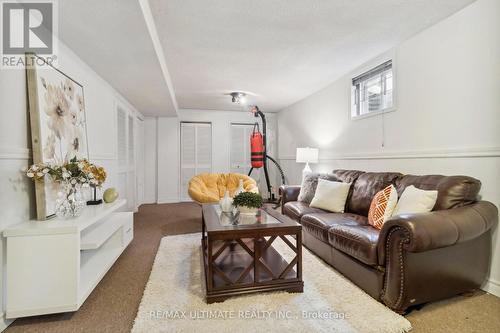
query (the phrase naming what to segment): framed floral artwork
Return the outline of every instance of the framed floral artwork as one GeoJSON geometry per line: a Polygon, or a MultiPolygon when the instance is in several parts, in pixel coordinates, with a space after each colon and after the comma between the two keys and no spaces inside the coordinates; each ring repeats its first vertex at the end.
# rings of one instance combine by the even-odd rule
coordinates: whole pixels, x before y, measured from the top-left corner
{"type": "MultiPolygon", "coordinates": [[[[31,133],[33,162],[60,165],[75,157],[79,159],[84,158],[88,159],[88,153],[86,121],[83,86],[59,70],[44,62],[44,60],[34,54],[26,54],[26,63],[31,65],[26,67],[26,72],[31,133]]],[[[48,178],[42,182],[35,182],[36,203],[37,219],[43,220],[54,216],[56,209],[55,205],[59,191],[59,185],[48,178]]]]}

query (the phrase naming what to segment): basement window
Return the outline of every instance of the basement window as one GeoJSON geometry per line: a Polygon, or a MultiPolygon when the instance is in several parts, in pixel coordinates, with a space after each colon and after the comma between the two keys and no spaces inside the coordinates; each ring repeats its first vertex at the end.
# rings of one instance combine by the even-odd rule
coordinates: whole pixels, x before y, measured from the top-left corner
{"type": "Polygon", "coordinates": [[[351,117],[354,118],[390,111],[393,109],[393,89],[394,85],[392,61],[391,59],[357,76],[352,79],[351,94],[351,117]]]}

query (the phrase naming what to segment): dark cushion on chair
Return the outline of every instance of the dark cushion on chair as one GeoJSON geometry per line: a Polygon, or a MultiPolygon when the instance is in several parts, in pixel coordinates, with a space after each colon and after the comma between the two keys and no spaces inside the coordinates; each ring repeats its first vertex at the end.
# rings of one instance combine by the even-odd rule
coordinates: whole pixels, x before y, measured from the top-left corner
{"type": "Polygon", "coordinates": [[[328,242],[335,248],[349,255],[368,265],[372,265],[374,266],[378,264],[377,247],[379,235],[380,231],[370,225],[352,224],[337,224],[331,226],[328,231],[328,242]]]}
{"type": "Polygon", "coordinates": [[[471,204],[477,201],[479,192],[481,187],[481,182],[474,178],[466,176],[453,176],[431,175],[420,176],[406,175],[396,181],[396,187],[399,197],[402,194],[405,188],[411,185],[423,190],[438,190],[438,195],[437,200],[433,210],[443,210],[471,204]]]}
{"type": "Polygon", "coordinates": [[[348,198],[347,207],[347,212],[365,216],[367,216],[371,202],[376,193],[380,191],[390,184],[394,184],[397,179],[403,174],[390,172],[384,173],[367,172],[360,175],[359,176],[352,186],[352,195],[348,198]]]}
{"type": "Polygon", "coordinates": [[[367,224],[367,218],[359,215],[344,213],[310,213],[312,214],[307,214],[302,217],[301,222],[304,230],[309,233],[316,238],[324,242],[328,243],[328,230],[334,225],[357,225],[361,224],[363,225],[367,224]]]}
{"type": "Polygon", "coordinates": [[[338,178],[338,180],[347,183],[352,183],[362,174],[366,172],[357,170],[352,170],[336,169],[338,170],[333,170],[332,174],[338,178]]]}

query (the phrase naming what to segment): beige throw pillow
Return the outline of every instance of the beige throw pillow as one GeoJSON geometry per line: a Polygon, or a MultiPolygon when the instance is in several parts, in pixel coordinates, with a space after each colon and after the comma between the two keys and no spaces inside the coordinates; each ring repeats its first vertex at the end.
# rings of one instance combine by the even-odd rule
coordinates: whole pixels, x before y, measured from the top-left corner
{"type": "Polygon", "coordinates": [[[393,212],[393,215],[408,214],[423,213],[430,212],[433,208],[437,200],[438,192],[437,190],[432,190],[428,191],[419,189],[412,185],[409,185],[403,192],[393,212]]]}
{"type": "Polygon", "coordinates": [[[304,176],[299,194],[298,199],[296,200],[310,204],[315,194],[318,182],[318,179],[324,179],[332,181],[336,181],[338,179],[333,175],[329,174],[315,173],[309,173],[304,176]]]}
{"type": "Polygon", "coordinates": [[[333,212],[342,213],[344,212],[346,202],[349,191],[351,185],[352,184],[325,180],[323,179],[318,179],[318,183],[314,197],[309,205],[312,207],[318,208],[333,212]]]}

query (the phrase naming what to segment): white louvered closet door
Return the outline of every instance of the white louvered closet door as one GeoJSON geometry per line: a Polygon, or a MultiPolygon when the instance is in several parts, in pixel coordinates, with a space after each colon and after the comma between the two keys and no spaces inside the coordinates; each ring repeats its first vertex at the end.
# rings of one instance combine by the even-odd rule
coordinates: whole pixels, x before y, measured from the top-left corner
{"type": "Polygon", "coordinates": [[[136,211],[137,205],[136,152],[136,142],[137,138],[136,133],[136,119],[135,115],[129,115],[129,112],[119,107],[117,109],[117,153],[118,157],[117,174],[117,180],[116,185],[118,193],[127,200],[127,207],[129,210],[136,211]]]}
{"type": "Polygon", "coordinates": [[[236,173],[248,174],[251,167],[250,137],[253,130],[253,124],[231,124],[231,137],[230,164],[231,172],[236,173]]]}
{"type": "Polygon", "coordinates": [[[136,176],[136,154],[135,143],[136,139],[135,126],[135,117],[129,115],[128,120],[128,154],[127,183],[127,206],[135,211],[137,204],[137,190],[136,185],[137,181],[136,176]]]}
{"type": "Polygon", "coordinates": [[[126,111],[119,108],[117,110],[117,157],[118,161],[117,166],[117,176],[116,187],[119,194],[127,199],[128,193],[127,189],[128,175],[128,160],[127,155],[128,151],[127,146],[128,146],[127,137],[127,125],[128,117],[126,111]]]}
{"type": "Polygon", "coordinates": [[[144,166],[145,166],[144,162],[145,158],[144,133],[144,121],[141,119],[136,119],[136,141],[137,145],[136,154],[136,188],[137,198],[136,202],[138,206],[144,203],[144,179],[145,175],[144,166]]]}
{"type": "Polygon", "coordinates": [[[188,193],[188,185],[191,178],[198,174],[212,171],[212,128],[210,123],[190,123],[182,122],[181,127],[181,200],[190,200],[188,193]]]}

